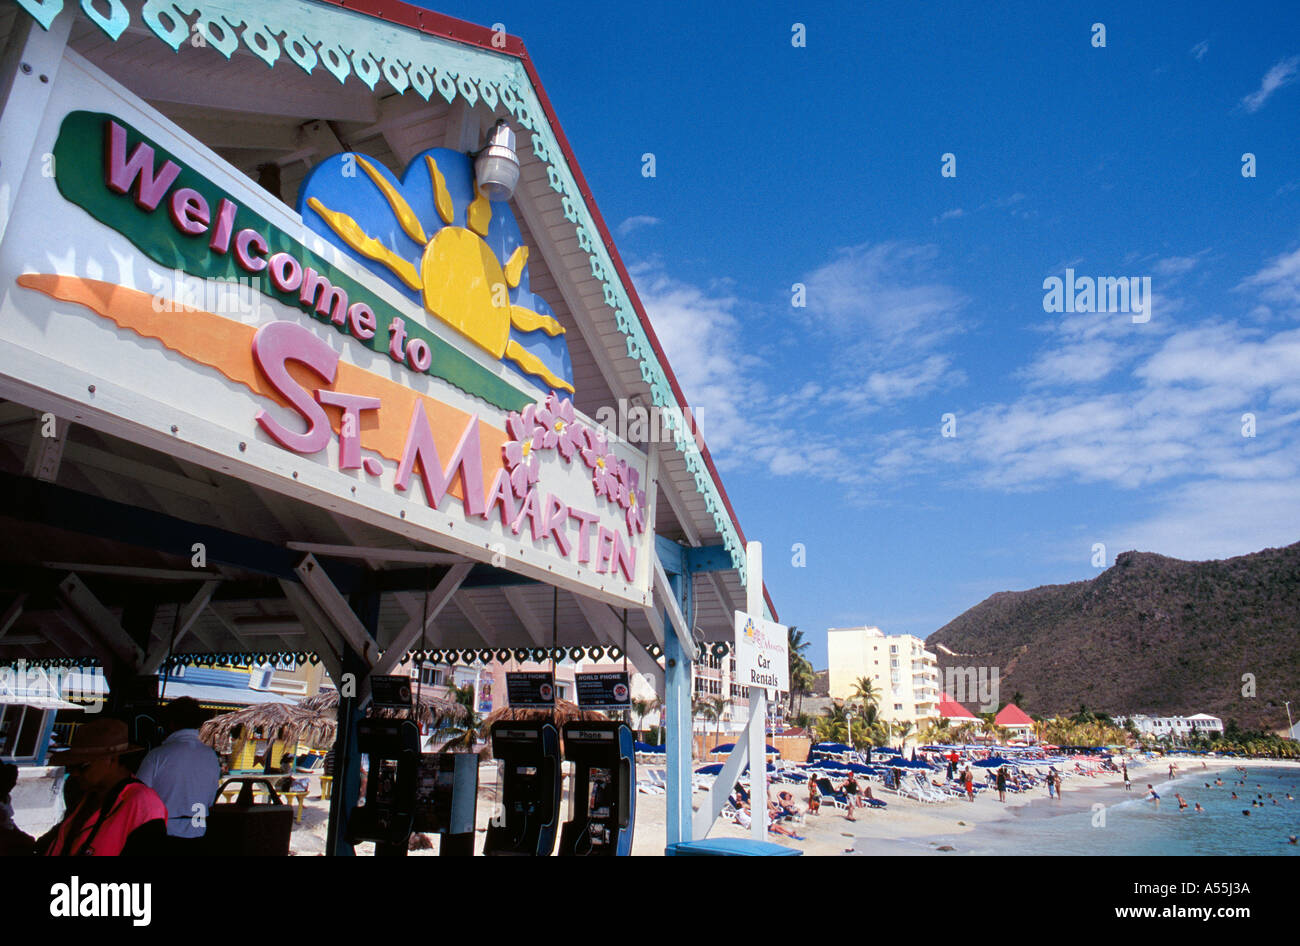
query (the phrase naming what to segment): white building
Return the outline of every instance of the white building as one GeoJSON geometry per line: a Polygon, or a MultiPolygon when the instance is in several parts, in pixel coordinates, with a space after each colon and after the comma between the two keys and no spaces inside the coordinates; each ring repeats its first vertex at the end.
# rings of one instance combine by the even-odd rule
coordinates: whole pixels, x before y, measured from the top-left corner
{"type": "Polygon", "coordinates": [[[1115,717],[1118,725],[1126,725],[1131,721],[1134,727],[1140,735],[1151,735],[1160,740],[1185,740],[1192,737],[1211,737],[1222,734],[1224,726],[1221,719],[1207,714],[1197,714],[1190,716],[1151,716],[1136,714],[1130,717],[1126,716],[1115,717]]]}
{"type": "Polygon", "coordinates": [[[862,677],[871,679],[878,694],[877,702],[880,718],[890,722],[913,722],[919,727],[923,721],[937,717],[940,697],[937,655],[926,649],[923,639],[909,635],[885,635],[879,627],[850,627],[828,629],[828,655],[829,689],[831,698],[846,699],[851,698],[857,680],[862,677]]]}

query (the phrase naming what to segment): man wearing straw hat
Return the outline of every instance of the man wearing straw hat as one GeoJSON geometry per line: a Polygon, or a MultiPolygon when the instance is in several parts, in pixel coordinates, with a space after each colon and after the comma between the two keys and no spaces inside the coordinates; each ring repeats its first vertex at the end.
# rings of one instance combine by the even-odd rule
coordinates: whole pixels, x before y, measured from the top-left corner
{"type": "Polygon", "coordinates": [[[83,793],[79,802],[41,842],[48,843],[44,853],[51,856],[87,855],[102,856],[159,852],[166,836],[167,810],[157,793],[133,776],[121,760],[122,756],[141,751],[141,747],[130,745],[126,723],[113,719],[97,719],[77,727],[69,748],[52,755],[53,764],[65,766],[83,793]]]}

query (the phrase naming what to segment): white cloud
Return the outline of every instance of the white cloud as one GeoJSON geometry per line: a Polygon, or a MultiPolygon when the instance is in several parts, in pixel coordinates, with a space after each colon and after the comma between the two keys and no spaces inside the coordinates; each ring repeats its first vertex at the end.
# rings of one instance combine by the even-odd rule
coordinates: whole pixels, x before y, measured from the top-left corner
{"type": "Polygon", "coordinates": [[[749,352],[749,341],[736,314],[741,304],[734,296],[717,294],[670,277],[655,265],[641,264],[631,269],[645,308],[689,405],[695,410],[700,429],[718,466],[724,470],[763,468],[775,476],[802,476],[851,484],[861,481],[855,466],[847,461],[838,438],[821,432],[804,420],[805,413],[816,405],[823,391],[812,382],[793,393],[773,392],[764,384],[762,360],[749,352]]]}
{"type": "Polygon", "coordinates": [[[1276,90],[1289,84],[1295,80],[1300,63],[1300,54],[1280,61],[1270,68],[1263,78],[1259,89],[1243,98],[1241,103],[1247,112],[1254,113],[1260,110],[1268,99],[1276,90]]]}
{"type": "Polygon", "coordinates": [[[652,216],[644,215],[635,215],[624,220],[618,225],[617,230],[620,236],[624,236],[639,228],[658,225],[661,221],[660,219],[652,216]]]}
{"type": "Polygon", "coordinates": [[[1272,259],[1260,271],[1245,279],[1238,288],[1255,288],[1263,298],[1275,303],[1300,305],[1300,248],[1290,253],[1283,253],[1272,259]]]}
{"type": "Polygon", "coordinates": [[[1191,271],[1199,263],[1202,253],[1194,256],[1181,257],[1175,256],[1158,260],[1153,267],[1153,273],[1158,276],[1176,277],[1191,271]]]}
{"type": "Polygon", "coordinates": [[[1300,480],[1288,479],[1231,481],[1209,480],[1187,484],[1172,491],[1160,504],[1156,513],[1118,531],[1106,544],[1114,550],[1136,549],[1192,560],[1221,559],[1257,551],[1264,548],[1289,545],[1300,539],[1300,480]]]}
{"type": "Polygon", "coordinates": [[[1189,50],[1189,54],[1198,61],[1202,60],[1208,51],[1209,46],[1208,41],[1200,41],[1189,50]]]}
{"type": "Polygon", "coordinates": [[[861,245],[837,250],[833,259],[803,279],[808,289],[805,319],[817,330],[908,349],[928,348],[940,338],[952,334],[958,327],[958,314],[967,301],[961,293],[936,279],[930,270],[937,256],[936,247],[889,243],[861,245]]]}
{"type": "Polygon", "coordinates": [[[1106,377],[1128,360],[1129,352],[1115,343],[1100,339],[1067,344],[1060,348],[1041,353],[1020,375],[1033,386],[1086,383],[1098,381],[1106,377]]]}

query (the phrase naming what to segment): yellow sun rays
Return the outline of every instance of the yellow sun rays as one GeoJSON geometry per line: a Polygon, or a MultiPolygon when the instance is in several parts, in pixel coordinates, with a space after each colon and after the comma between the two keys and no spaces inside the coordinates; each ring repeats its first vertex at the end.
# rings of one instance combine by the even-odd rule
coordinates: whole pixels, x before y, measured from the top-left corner
{"type": "MultiPolygon", "coordinates": [[[[478,257],[481,278],[494,269],[510,288],[518,288],[530,253],[525,245],[517,247],[503,268],[485,242],[492,218],[491,203],[478,189],[466,212],[467,229],[461,229],[462,240],[430,239],[407,201],[373,164],[360,155],[354,156],[389,206],[404,232],[414,241],[425,246],[419,269],[370,235],[349,215],[328,209],[314,196],[307,202],[349,247],[388,268],[410,289],[421,290],[425,309],[497,357],[508,359],[557,390],[574,391],[573,386],[550,370],[543,361],[513,339],[502,339],[499,319],[507,319],[510,326],[522,332],[541,330],[553,338],[566,332],[563,326],[552,317],[518,305],[470,304],[482,294],[475,288],[474,267],[442,273],[440,282],[429,269],[430,262],[446,255],[467,264],[478,257]],[[471,231],[479,242],[478,249],[462,245],[471,231]],[[454,311],[441,311],[450,302],[454,311]],[[433,252],[435,243],[439,244],[440,252],[433,252]],[[463,283],[458,292],[452,284],[463,283]],[[491,256],[491,266],[483,255],[491,256]]],[[[432,156],[424,155],[436,211],[446,227],[454,229],[455,207],[444,176],[432,156]]]]}

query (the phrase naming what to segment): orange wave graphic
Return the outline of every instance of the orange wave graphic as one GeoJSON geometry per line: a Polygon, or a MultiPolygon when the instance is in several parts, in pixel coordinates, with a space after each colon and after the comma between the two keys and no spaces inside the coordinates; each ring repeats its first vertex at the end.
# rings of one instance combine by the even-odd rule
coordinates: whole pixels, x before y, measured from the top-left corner
{"type": "MultiPolygon", "coordinates": [[[[220,372],[223,376],[284,407],[290,406],[264,379],[251,353],[255,328],[204,310],[155,312],[152,294],[96,280],[54,274],[27,274],[17,277],[16,284],[62,301],[82,305],[121,328],[157,341],[178,354],[220,372]]],[[[340,360],[334,384],[322,385],[318,376],[297,362],[288,362],[288,372],[308,391],[321,388],[381,398],[381,410],[361,414],[360,445],[396,463],[400,461],[415,403],[422,400],[440,457],[449,459],[472,415],[418,393],[394,381],[340,360]]],[[[485,490],[490,489],[495,470],[503,466],[502,448],[507,438],[504,431],[479,420],[479,430],[485,490]]],[[[342,408],[323,406],[336,433],[341,430],[342,408]]],[[[447,491],[463,502],[463,491],[458,477],[447,491]]]]}

